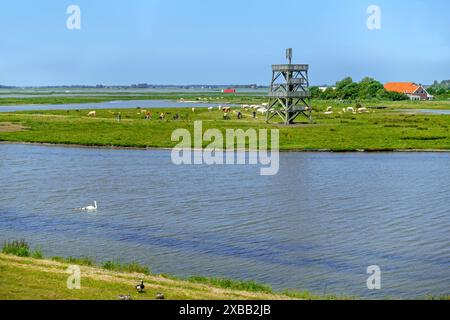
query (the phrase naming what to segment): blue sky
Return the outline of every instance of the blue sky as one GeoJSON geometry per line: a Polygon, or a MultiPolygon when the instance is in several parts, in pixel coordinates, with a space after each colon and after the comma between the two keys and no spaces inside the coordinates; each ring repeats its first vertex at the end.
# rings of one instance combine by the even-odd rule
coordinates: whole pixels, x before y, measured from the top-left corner
{"type": "Polygon", "coordinates": [[[284,63],[284,49],[291,46],[294,50],[294,63],[310,63],[310,79],[315,84],[330,84],[348,75],[357,80],[369,75],[383,81],[412,81],[423,83],[450,78],[450,2],[446,0],[325,0],[317,1],[283,0],[274,1],[258,0],[231,0],[223,1],[201,0],[73,0],[69,1],[57,0],[3,0],[0,5],[0,85],[118,84],[145,83],[166,84],[215,84],[246,83],[269,84],[271,75],[271,63],[284,63]],[[81,30],[66,29],[67,7],[76,3],[81,9],[81,30]],[[366,9],[373,3],[381,8],[381,30],[368,30],[366,9]]]}

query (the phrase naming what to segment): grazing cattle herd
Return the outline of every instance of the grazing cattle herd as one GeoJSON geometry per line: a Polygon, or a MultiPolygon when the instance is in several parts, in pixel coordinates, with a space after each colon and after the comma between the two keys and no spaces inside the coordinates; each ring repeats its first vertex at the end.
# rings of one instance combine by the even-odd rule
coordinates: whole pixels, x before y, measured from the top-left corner
{"type": "MultiPolygon", "coordinates": [[[[232,107],[220,105],[216,108],[223,113],[224,119],[230,119],[230,114],[236,115],[238,119],[244,118],[243,111],[252,111],[253,118],[257,119],[257,114],[265,115],[269,112],[268,103],[263,103],[260,105],[249,105],[245,104],[241,105],[241,111],[236,110],[232,110],[232,107]]],[[[369,109],[358,104],[357,107],[350,107],[342,108],[342,111],[336,112],[339,114],[343,114],[348,113],[355,114],[370,113],[369,109]]],[[[147,120],[152,120],[152,112],[145,109],[138,108],[137,115],[144,115],[147,120]]],[[[325,115],[330,115],[334,114],[333,106],[329,106],[323,113],[325,115]]],[[[97,117],[97,111],[89,111],[87,115],[89,117],[97,117]]],[[[164,120],[166,114],[170,115],[170,112],[165,113],[161,112],[158,117],[160,120],[164,120]]],[[[178,120],[182,117],[177,113],[173,118],[174,120],[178,120]]],[[[210,106],[207,110],[212,111],[217,107],[210,106]]],[[[191,111],[195,114],[196,112],[196,108],[192,107],[191,111]]],[[[113,113],[112,111],[108,111],[111,113],[116,115],[118,113],[113,113]]]]}

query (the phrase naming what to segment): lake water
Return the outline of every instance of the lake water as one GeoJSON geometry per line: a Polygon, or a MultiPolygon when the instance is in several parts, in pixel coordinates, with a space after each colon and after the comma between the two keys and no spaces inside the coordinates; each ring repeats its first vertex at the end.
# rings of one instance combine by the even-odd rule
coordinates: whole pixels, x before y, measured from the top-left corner
{"type": "Polygon", "coordinates": [[[397,111],[403,112],[416,113],[420,113],[438,115],[450,115],[450,110],[448,110],[442,109],[444,110],[436,109],[398,109],[397,111]]]}
{"type": "MultiPolygon", "coordinates": [[[[159,87],[155,88],[76,88],[14,88],[10,89],[0,88],[0,97],[7,98],[41,97],[58,96],[96,96],[100,94],[127,94],[131,93],[138,94],[161,93],[179,93],[183,94],[210,93],[221,93],[222,88],[207,88],[195,87],[191,88],[171,87],[159,87]],[[39,96],[35,94],[39,92],[39,96]]],[[[237,93],[260,94],[267,94],[269,88],[237,88],[237,93]]],[[[228,88],[225,85],[223,89],[228,88]]]]}
{"type": "Polygon", "coordinates": [[[0,112],[28,111],[41,110],[84,110],[88,109],[92,110],[101,109],[134,108],[140,107],[144,109],[147,108],[175,108],[208,107],[216,107],[220,105],[225,106],[238,106],[233,104],[217,103],[187,102],[183,102],[168,100],[132,100],[128,101],[112,101],[96,103],[59,104],[26,105],[0,106],[0,112]]]}
{"type": "Polygon", "coordinates": [[[110,259],[134,260],[151,267],[154,272],[185,276],[193,275],[220,276],[239,279],[252,279],[272,285],[276,289],[307,289],[317,294],[332,293],[374,298],[394,297],[403,298],[450,294],[450,153],[284,153],[280,154],[280,172],[277,176],[261,177],[258,166],[176,166],[171,163],[170,152],[161,150],[116,150],[0,144],[0,241],[25,238],[34,246],[39,245],[47,256],[90,256],[99,261],[110,259]],[[366,268],[371,265],[380,265],[382,273],[382,290],[370,292],[366,287],[366,268]],[[100,209],[94,213],[79,213],[72,208],[91,204],[96,199],[100,209]]]}

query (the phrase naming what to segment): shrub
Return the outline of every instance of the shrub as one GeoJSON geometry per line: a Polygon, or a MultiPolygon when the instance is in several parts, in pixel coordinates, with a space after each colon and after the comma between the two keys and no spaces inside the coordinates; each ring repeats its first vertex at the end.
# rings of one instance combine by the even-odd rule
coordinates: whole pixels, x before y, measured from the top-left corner
{"type": "Polygon", "coordinates": [[[2,249],[2,253],[15,255],[21,257],[29,257],[30,255],[30,249],[28,243],[24,240],[13,240],[15,241],[10,241],[4,242],[2,249]]]}
{"type": "Polygon", "coordinates": [[[94,263],[92,259],[88,257],[69,257],[65,258],[61,257],[52,257],[52,260],[63,263],[73,264],[75,265],[94,266],[94,263]]]}
{"type": "Polygon", "coordinates": [[[39,248],[37,248],[31,252],[31,257],[35,259],[43,259],[44,257],[42,250],[39,248]]]}
{"type": "Polygon", "coordinates": [[[260,284],[256,282],[252,281],[240,281],[223,278],[194,277],[191,277],[187,280],[191,282],[198,283],[207,284],[227,289],[247,291],[269,293],[274,293],[271,287],[267,285],[260,284]]]}
{"type": "Polygon", "coordinates": [[[112,260],[107,260],[102,266],[103,268],[107,270],[120,272],[135,273],[140,273],[148,275],[150,274],[150,270],[148,267],[140,265],[140,264],[136,262],[128,263],[121,263],[120,261],[112,260]]]}

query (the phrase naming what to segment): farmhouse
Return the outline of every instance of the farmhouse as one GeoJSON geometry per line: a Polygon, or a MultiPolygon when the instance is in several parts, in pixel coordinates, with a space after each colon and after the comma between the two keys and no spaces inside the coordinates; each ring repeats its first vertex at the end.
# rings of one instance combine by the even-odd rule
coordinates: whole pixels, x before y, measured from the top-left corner
{"type": "Polygon", "coordinates": [[[222,93],[236,93],[236,90],[232,88],[227,88],[229,89],[224,89],[223,88],[222,93]]]}
{"type": "Polygon", "coordinates": [[[432,100],[433,96],[429,94],[426,90],[422,85],[411,82],[392,82],[384,84],[384,88],[388,91],[396,92],[405,94],[412,100],[432,100]]]}

